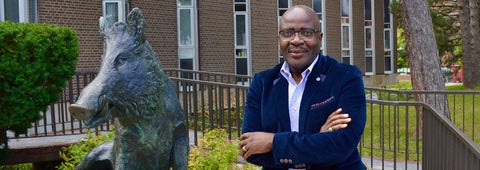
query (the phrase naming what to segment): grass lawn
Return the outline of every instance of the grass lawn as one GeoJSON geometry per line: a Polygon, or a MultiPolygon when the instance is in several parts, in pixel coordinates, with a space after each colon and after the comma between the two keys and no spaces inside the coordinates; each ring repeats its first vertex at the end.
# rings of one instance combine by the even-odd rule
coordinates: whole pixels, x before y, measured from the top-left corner
{"type": "MultiPolygon", "coordinates": [[[[422,139],[418,132],[416,113],[415,107],[395,106],[386,106],[367,104],[367,122],[363,137],[361,141],[359,149],[361,150],[362,155],[369,156],[373,154],[373,157],[379,158],[403,160],[421,160],[422,144],[422,139]]],[[[479,103],[480,99],[480,94],[458,94],[456,95],[448,95],[449,104],[451,119],[453,123],[480,147],[480,116],[473,113],[480,111],[480,106],[474,103],[479,103]]],[[[407,90],[412,90],[411,83],[407,81],[387,86],[388,89],[407,90]]],[[[465,90],[462,84],[447,85],[445,90],[465,90]]],[[[474,89],[480,90],[480,86],[474,89]]]]}

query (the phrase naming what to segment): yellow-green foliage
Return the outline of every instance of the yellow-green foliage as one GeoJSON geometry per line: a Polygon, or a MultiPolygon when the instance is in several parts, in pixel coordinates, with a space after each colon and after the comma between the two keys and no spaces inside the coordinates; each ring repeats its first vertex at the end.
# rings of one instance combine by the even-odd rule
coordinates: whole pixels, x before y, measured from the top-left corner
{"type": "Polygon", "coordinates": [[[238,140],[229,140],[227,137],[227,133],[222,129],[214,129],[204,134],[204,135],[199,141],[198,147],[194,147],[190,150],[189,159],[189,170],[219,170],[242,169],[246,170],[249,169],[261,169],[251,164],[246,163],[240,166],[236,166],[237,157],[239,153],[238,140]]]}
{"type": "Polygon", "coordinates": [[[214,129],[204,134],[204,136],[199,141],[198,147],[193,147],[190,152],[189,157],[189,169],[195,170],[198,169],[224,169],[222,170],[232,169],[235,162],[239,153],[238,142],[228,140],[226,131],[222,129],[214,129]]]}
{"type": "Polygon", "coordinates": [[[111,132],[105,133],[96,133],[88,129],[87,133],[87,137],[83,140],[79,142],[76,144],[70,145],[69,147],[63,148],[61,152],[59,153],[61,158],[65,159],[64,160],[58,168],[58,169],[65,170],[69,170],[74,169],[77,164],[93,149],[97,146],[103,143],[108,141],[113,140],[114,136],[113,129],[111,132]]]}

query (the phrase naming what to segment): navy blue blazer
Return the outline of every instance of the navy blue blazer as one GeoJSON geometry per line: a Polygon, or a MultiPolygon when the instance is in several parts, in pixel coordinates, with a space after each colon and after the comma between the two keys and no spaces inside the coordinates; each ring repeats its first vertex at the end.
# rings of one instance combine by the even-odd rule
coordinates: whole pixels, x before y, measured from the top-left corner
{"type": "Polygon", "coordinates": [[[248,91],[242,129],[242,133],[259,131],[275,133],[273,141],[273,151],[268,153],[253,155],[248,158],[248,162],[261,166],[265,169],[286,169],[305,165],[307,169],[365,169],[357,149],[358,144],[365,127],[366,117],[366,105],[365,92],[361,72],[357,67],[339,62],[332,58],[320,54],[318,60],[308,78],[306,84],[301,103],[299,115],[299,132],[291,132],[288,108],[288,81],[279,73],[283,63],[278,64],[274,68],[260,72],[256,74],[248,91]],[[336,130],[332,132],[319,133],[321,127],[326,121],[328,116],[338,108],[342,108],[344,113],[348,113],[352,120],[345,129],[336,130]]]}

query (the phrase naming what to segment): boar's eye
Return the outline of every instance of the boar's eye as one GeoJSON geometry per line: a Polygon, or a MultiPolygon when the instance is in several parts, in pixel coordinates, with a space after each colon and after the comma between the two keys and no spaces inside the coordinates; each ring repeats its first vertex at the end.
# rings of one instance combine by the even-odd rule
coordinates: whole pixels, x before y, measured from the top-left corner
{"type": "Polygon", "coordinates": [[[123,65],[127,62],[129,58],[129,54],[127,53],[120,53],[115,59],[115,66],[117,67],[123,65]]]}

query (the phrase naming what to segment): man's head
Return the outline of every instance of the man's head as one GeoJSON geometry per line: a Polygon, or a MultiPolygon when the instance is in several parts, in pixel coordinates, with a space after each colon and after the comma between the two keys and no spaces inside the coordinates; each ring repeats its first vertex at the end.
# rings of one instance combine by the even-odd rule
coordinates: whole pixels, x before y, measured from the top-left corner
{"type": "Polygon", "coordinates": [[[283,15],[280,20],[279,29],[280,29],[279,36],[279,40],[281,51],[285,60],[289,66],[291,72],[299,74],[305,70],[314,60],[317,55],[320,51],[322,37],[322,33],[319,32],[320,28],[319,18],[311,8],[303,5],[299,5],[289,8],[283,15]]]}

